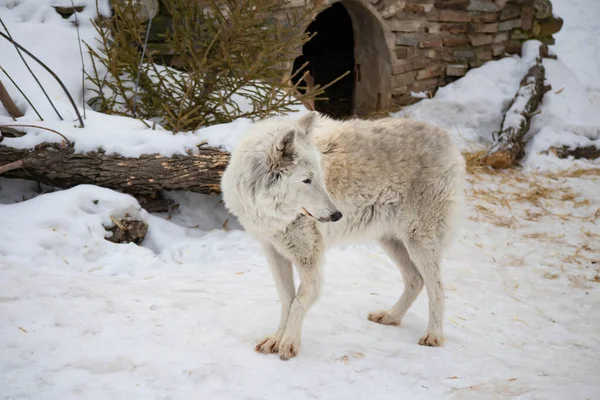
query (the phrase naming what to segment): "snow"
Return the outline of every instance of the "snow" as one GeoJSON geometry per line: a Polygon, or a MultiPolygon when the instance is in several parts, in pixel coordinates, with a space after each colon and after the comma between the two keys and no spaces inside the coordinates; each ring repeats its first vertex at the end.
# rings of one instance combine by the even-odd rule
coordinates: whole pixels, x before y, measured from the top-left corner
{"type": "MultiPolygon", "coordinates": [[[[541,114],[534,116],[525,171],[468,176],[466,218],[442,264],[446,290],[445,347],[431,348],[416,345],[427,325],[427,296],[422,292],[399,328],[369,323],[367,313],[393,305],[402,291],[401,275],[388,257],[374,244],[336,247],[327,253],[322,296],[306,317],[300,354],[287,362],[252,351],[256,342],[275,330],[280,309],[274,284],[260,247],[223,208],[219,197],[180,192],[164,193],[180,206],[166,213],[148,214],[133,197],[86,184],[63,191],[26,181],[0,178],[0,394],[7,399],[176,399],[185,398],[246,399],[365,399],[594,399],[600,392],[596,371],[600,370],[600,257],[600,180],[595,175],[578,176],[576,169],[597,167],[597,162],[563,160],[540,153],[552,146],[596,143],[599,139],[598,24],[593,20],[600,6],[594,1],[553,0],[554,12],[566,21],[553,49],[560,59],[543,61],[554,90],[545,95],[541,114]],[[146,221],[150,228],[142,245],[108,243],[106,228],[125,214],[146,221]]],[[[59,121],[29,78],[13,48],[0,41],[1,65],[12,73],[41,108],[47,121],[40,122],[30,108],[18,124],[36,124],[61,131],[80,152],[100,148],[133,157],[148,151],[168,155],[191,151],[204,141],[231,151],[251,123],[246,119],[178,135],[127,118],[102,115],[87,109],[86,129],[78,128],[62,91],[40,71],[39,75],[66,120],[59,121]]],[[[451,131],[462,150],[488,147],[531,62],[535,42],[529,42],[523,56],[489,62],[397,115],[429,121],[451,131]]],[[[81,106],[80,62],[74,27],[55,15],[50,2],[39,0],[0,0],[0,15],[15,38],[55,68],[81,106]]],[[[61,141],[60,135],[30,128],[24,138],[4,139],[2,144],[28,149],[44,141],[61,141]]],[[[94,38],[89,26],[82,21],[82,38],[94,38]]],[[[27,106],[12,86],[6,85],[23,109],[27,106]]],[[[0,125],[12,120],[0,111],[0,125]]]]}
{"type": "Polygon", "coordinates": [[[600,13],[600,3],[596,1],[584,0],[561,0],[552,2],[554,14],[560,16],[564,21],[564,25],[560,32],[555,35],[556,45],[552,46],[555,52],[560,55],[561,62],[571,70],[575,77],[586,90],[596,105],[600,99],[600,83],[598,76],[600,61],[600,43],[597,39],[600,35],[600,25],[597,20],[600,13]]]}
{"type": "MultiPolygon", "coordinates": [[[[600,228],[587,218],[600,207],[596,194],[600,187],[597,181],[580,180],[556,181],[546,178],[541,183],[581,193],[576,201],[590,200],[577,208],[557,200],[545,202],[538,207],[516,202],[496,211],[500,218],[513,219],[519,228],[494,226],[479,207],[493,207],[473,196],[466,223],[443,263],[447,292],[446,345],[442,348],[425,348],[415,343],[427,324],[427,298],[422,294],[405,319],[403,327],[386,327],[366,321],[367,312],[392,305],[401,291],[400,273],[379,248],[369,245],[336,248],[328,252],[322,299],[313,307],[305,324],[303,345],[299,356],[288,362],[253,352],[253,344],[276,327],[279,310],[274,284],[258,244],[242,231],[221,229],[226,217],[215,205],[188,198],[180,215],[170,221],[144,212],[131,197],[89,185],[43,195],[22,203],[0,206],[0,302],[2,350],[0,369],[3,392],[9,398],[159,398],[217,398],[221,399],[290,398],[397,398],[399,392],[410,399],[463,398],[592,398],[599,388],[593,372],[600,367],[598,355],[600,316],[595,310],[600,294],[594,279],[599,267],[582,260],[568,261],[580,248],[590,249],[587,258],[597,254],[600,228]],[[105,242],[104,225],[126,213],[149,222],[150,229],[143,247],[105,242]],[[530,221],[532,211],[576,215],[563,221],[547,214],[530,221]]],[[[499,181],[476,181],[470,192],[498,190],[499,181]]],[[[531,182],[521,182],[513,190],[525,190],[531,182]]]]}
{"type": "Polygon", "coordinates": [[[562,147],[595,146],[600,148],[600,83],[597,78],[600,71],[600,45],[597,39],[600,34],[600,25],[596,17],[600,14],[600,3],[592,1],[582,3],[572,0],[553,1],[554,13],[564,18],[564,26],[556,36],[556,44],[552,49],[559,56],[559,60],[544,60],[548,82],[552,83],[553,90],[545,94],[541,108],[541,113],[533,118],[529,136],[531,139],[526,149],[528,155],[525,161],[528,167],[537,169],[544,168],[567,168],[572,165],[572,160],[561,160],[540,153],[551,147],[562,147]]]}

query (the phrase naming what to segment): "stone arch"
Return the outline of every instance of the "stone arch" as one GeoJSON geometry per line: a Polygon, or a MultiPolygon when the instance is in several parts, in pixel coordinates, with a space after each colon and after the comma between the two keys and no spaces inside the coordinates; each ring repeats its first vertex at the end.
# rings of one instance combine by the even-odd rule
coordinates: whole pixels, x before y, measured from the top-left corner
{"type": "Polygon", "coordinates": [[[392,62],[394,43],[394,36],[389,30],[379,14],[368,1],[358,0],[328,0],[329,7],[316,16],[313,22],[307,27],[307,31],[318,31],[317,36],[302,47],[302,53],[295,61],[291,71],[295,71],[306,61],[310,62],[309,70],[316,84],[323,84],[332,80],[332,74],[341,71],[334,78],[349,69],[350,74],[326,91],[325,96],[330,97],[331,101],[315,102],[316,109],[337,118],[342,118],[352,115],[363,116],[386,108],[391,104],[392,84],[392,62]]]}

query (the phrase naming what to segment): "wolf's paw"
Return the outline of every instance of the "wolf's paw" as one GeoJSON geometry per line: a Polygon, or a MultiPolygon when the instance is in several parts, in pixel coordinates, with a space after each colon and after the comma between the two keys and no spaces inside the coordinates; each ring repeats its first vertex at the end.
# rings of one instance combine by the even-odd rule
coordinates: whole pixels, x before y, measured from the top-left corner
{"type": "Polygon", "coordinates": [[[295,340],[284,336],[281,341],[279,348],[279,355],[282,360],[287,360],[297,355],[299,350],[300,344],[300,340],[295,340]]]}
{"type": "Polygon", "coordinates": [[[425,346],[437,347],[441,347],[443,344],[443,335],[441,334],[427,333],[419,340],[419,344],[425,346]]]}
{"type": "Polygon", "coordinates": [[[388,325],[400,325],[400,319],[393,316],[386,310],[378,310],[380,311],[373,312],[368,315],[368,320],[381,324],[388,325]]]}
{"type": "Polygon", "coordinates": [[[255,351],[262,353],[268,354],[272,353],[276,353],[279,351],[280,337],[276,335],[272,335],[274,336],[269,336],[260,341],[255,347],[255,351]]]}

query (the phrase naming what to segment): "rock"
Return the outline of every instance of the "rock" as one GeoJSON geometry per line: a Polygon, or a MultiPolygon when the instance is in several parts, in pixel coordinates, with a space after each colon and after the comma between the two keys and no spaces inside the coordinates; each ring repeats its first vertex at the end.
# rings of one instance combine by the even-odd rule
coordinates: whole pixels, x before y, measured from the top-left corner
{"type": "Polygon", "coordinates": [[[444,70],[442,66],[440,65],[436,65],[418,71],[417,74],[416,78],[419,82],[420,81],[431,78],[437,77],[443,74],[444,70]]]}
{"type": "Polygon", "coordinates": [[[497,33],[499,28],[498,23],[492,23],[484,24],[481,23],[477,24],[473,24],[475,32],[482,33],[497,33]]]}
{"type": "Polygon", "coordinates": [[[393,75],[398,75],[406,73],[412,71],[424,68],[432,62],[426,59],[412,59],[410,60],[395,60],[392,65],[393,69],[393,75]]]}
{"type": "Polygon", "coordinates": [[[540,21],[540,29],[538,34],[541,36],[549,36],[554,34],[560,31],[564,23],[563,18],[556,18],[552,17],[542,21],[540,21]]]}
{"type": "Polygon", "coordinates": [[[424,20],[396,20],[387,20],[387,24],[392,32],[416,32],[420,30],[424,23],[424,20]]]}
{"type": "Polygon", "coordinates": [[[493,43],[494,39],[494,35],[479,35],[475,36],[471,36],[470,39],[472,46],[481,46],[493,43]]]}
{"type": "Polygon", "coordinates": [[[442,38],[444,48],[445,47],[456,47],[468,44],[470,43],[469,38],[465,36],[461,35],[450,35],[452,36],[442,38]]]}
{"type": "Polygon", "coordinates": [[[430,92],[432,98],[440,82],[440,78],[432,78],[430,79],[422,80],[415,83],[411,85],[409,85],[408,90],[411,92],[430,92]]]}
{"type": "Polygon", "coordinates": [[[425,38],[419,42],[419,48],[427,48],[442,47],[443,43],[441,37],[435,35],[431,35],[431,36],[425,38]]]}
{"type": "Polygon", "coordinates": [[[111,4],[114,6],[117,5],[124,8],[131,4],[136,12],[136,15],[140,22],[145,22],[149,20],[154,18],[158,13],[159,9],[159,4],[158,0],[111,0],[111,4]]]}
{"type": "Polygon", "coordinates": [[[482,49],[484,48],[476,50],[476,56],[478,60],[480,60],[487,61],[492,60],[493,56],[492,50],[490,49],[482,49]]]}
{"type": "Polygon", "coordinates": [[[448,22],[471,22],[471,16],[469,12],[464,11],[442,10],[438,14],[439,21],[448,22]]]}
{"type": "Polygon", "coordinates": [[[517,5],[511,4],[510,4],[503,9],[499,17],[500,21],[504,21],[506,20],[513,19],[520,16],[521,11],[519,7],[517,5]]]}
{"type": "Polygon", "coordinates": [[[494,44],[492,47],[492,52],[494,57],[499,57],[504,55],[505,53],[506,47],[502,44],[494,44]]]}
{"type": "Polygon", "coordinates": [[[516,29],[510,33],[510,37],[511,39],[524,40],[529,38],[529,35],[521,30],[520,29],[516,29]]]}
{"type": "Polygon", "coordinates": [[[409,85],[409,84],[414,83],[416,74],[415,72],[410,72],[406,73],[393,76],[392,77],[392,83],[393,87],[397,87],[409,85]]]}
{"type": "Polygon", "coordinates": [[[536,19],[545,19],[551,17],[553,9],[550,0],[534,0],[532,5],[533,9],[533,14],[536,19]]]}
{"type": "Polygon", "coordinates": [[[521,42],[517,40],[511,40],[505,43],[505,52],[509,54],[521,54],[521,42]]]}
{"type": "Polygon", "coordinates": [[[508,32],[504,32],[497,34],[494,39],[494,43],[501,43],[507,41],[509,37],[508,32]]]}
{"type": "Polygon", "coordinates": [[[468,65],[464,64],[451,64],[446,66],[446,75],[448,76],[461,77],[465,75],[468,70],[468,65]]]}
{"type": "Polygon", "coordinates": [[[470,0],[437,0],[435,3],[435,7],[439,9],[458,10],[465,10],[470,3],[470,0]]]}
{"type": "Polygon", "coordinates": [[[440,30],[452,34],[463,33],[467,33],[469,29],[469,25],[465,23],[441,23],[440,26],[440,30]]]}
{"type": "Polygon", "coordinates": [[[412,46],[416,47],[418,44],[421,37],[422,36],[417,34],[411,33],[397,33],[396,36],[395,43],[396,45],[405,46],[412,46]]]}
{"type": "Polygon", "coordinates": [[[471,0],[470,4],[467,8],[468,11],[495,12],[498,11],[498,7],[495,3],[490,0],[471,0]]]}
{"type": "Polygon", "coordinates": [[[499,31],[509,31],[513,29],[520,28],[522,24],[521,19],[517,19],[515,20],[510,20],[499,23],[499,31]]]}
{"type": "Polygon", "coordinates": [[[53,6],[53,7],[57,13],[61,15],[64,19],[67,19],[76,12],[80,13],[81,12],[85,9],[85,6],[53,6]]]}
{"type": "Polygon", "coordinates": [[[433,4],[406,4],[403,11],[406,13],[421,14],[429,12],[433,9],[433,4]]]}
{"type": "Polygon", "coordinates": [[[479,60],[469,61],[469,67],[472,68],[476,68],[481,67],[484,63],[485,65],[485,61],[479,60]]]}
{"type": "Polygon", "coordinates": [[[409,54],[409,48],[407,47],[396,47],[395,50],[396,58],[399,59],[404,59],[408,58],[409,54]]]}
{"type": "Polygon", "coordinates": [[[405,1],[401,0],[399,0],[383,8],[380,12],[381,16],[385,19],[389,19],[393,17],[396,13],[400,12],[404,9],[405,5],[405,1]]]}
{"type": "Polygon", "coordinates": [[[457,50],[453,52],[452,53],[453,59],[457,61],[463,61],[472,60],[476,59],[475,51],[471,49],[467,49],[469,50],[457,50]]]}
{"type": "Polygon", "coordinates": [[[498,18],[498,13],[487,13],[475,12],[471,12],[471,18],[472,22],[476,22],[487,23],[497,22],[498,18]]]}

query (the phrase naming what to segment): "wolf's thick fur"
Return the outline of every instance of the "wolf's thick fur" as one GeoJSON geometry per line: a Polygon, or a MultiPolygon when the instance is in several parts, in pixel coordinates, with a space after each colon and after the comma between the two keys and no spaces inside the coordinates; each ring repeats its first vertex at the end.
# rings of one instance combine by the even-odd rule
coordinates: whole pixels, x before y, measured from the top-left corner
{"type": "Polygon", "coordinates": [[[443,341],[444,294],[440,265],[443,250],[453,237],[461,214],[465,168],[464,159],[446,132],[426,123],[403,119],[334,121],[314,111],[296,121],[269,119],[256,123],[235,149],[222,179],[222,189],[226,207],[237,217],[244,228],[261,242],[274,277],[281,303],[281,320],[277,331],[257,344],[256,350],[265,353],[278,352],[283,360],[296,355],[300,347],[302,323],[310,307],[318,297],[320,285],[320,270],[327,247],[344,241],[377,240],[402,272],[405,288],[399,300],[388,310],[375,311],[367,319],[381,324],[398,325],[425,284],[429,300],[429,321],[426,333],[418,342],[423,345],[440,346],[443,341]],[[292,264],[296,265],[301,281],[296,293],[293,279],[292,264]]]}

